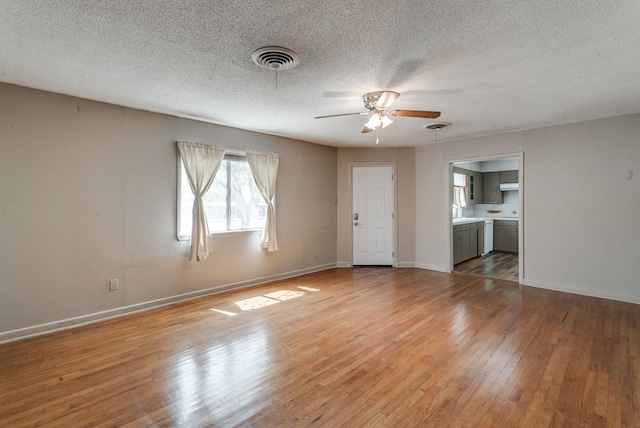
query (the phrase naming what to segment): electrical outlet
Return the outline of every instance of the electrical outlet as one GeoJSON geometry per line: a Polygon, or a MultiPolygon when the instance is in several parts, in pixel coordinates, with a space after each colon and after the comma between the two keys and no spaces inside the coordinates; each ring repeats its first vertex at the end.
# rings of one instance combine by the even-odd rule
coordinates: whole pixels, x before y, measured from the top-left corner
{"type": "Polygon", "coordinates": [[[119,285],[118,280],[119,279],[111,279],[109,282],[109,289],[110,291],[114,291],[118,290],[119,285]]]}

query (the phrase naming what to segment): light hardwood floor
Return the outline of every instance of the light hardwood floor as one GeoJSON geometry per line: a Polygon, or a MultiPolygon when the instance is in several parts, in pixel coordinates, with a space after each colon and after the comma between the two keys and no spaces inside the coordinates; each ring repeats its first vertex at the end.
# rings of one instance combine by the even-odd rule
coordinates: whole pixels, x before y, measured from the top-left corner
{"type": "Polygon", "coordinates": [[[358,268],[331,270],[242,291],[204,298],[110,321],[0,346],[0,427],[44,426],[67,427],[95,426],[116,427],[195,427],[208,426],[275,427],[320,426],[334,427],[531,426],[640,426],[640,306],[526,287],[511,282],[461,274],[448,274],[416,269],[358,268]]]}

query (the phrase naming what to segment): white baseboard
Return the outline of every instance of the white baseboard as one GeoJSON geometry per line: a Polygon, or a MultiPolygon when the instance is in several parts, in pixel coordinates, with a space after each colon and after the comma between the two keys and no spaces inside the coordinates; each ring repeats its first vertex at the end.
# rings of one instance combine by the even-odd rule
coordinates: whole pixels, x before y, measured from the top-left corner
{"type": "Polygon", "coordinates": [[[177,303],[234,290],[265,284],[276,281],[300,276],[338,267],[336,263],[321,265],[274,275],[256,278],[197,291],[168,297],[98,312],[23,328],[8,331],[0,332],[0,344],[6,343],[77,327],[111,319],[177,303]]]}
{"type": "MultiPolygon", "coordinates": [[[[400,268],[411,268],[416,267],[414,262],[397,262],[395,266],[395,267],[400,268]]],[[[336,266],[339,268],[349,268],[353,267],[350,262],[337,262],[336,266]]]]}
{"type": "Polygon", "coordinates": [[[573,286],[564,284],[552,283],[541,281],[527,279],[523,279],[522,285],[569,293],[586,296],[606,299],[620,301],[628,303],[640,304],[640,297],[638,296],[629,295],[618,293],[599,290],[577,288],[573,286]]]}
{"type": "Polygon", "coordinates": [[[415,268],[416,266],[415,262],[397,262],[396,265],[397,268],[415,268]]]}
{"type": "Polygon", "coordinates": [[[419,263],[415,263],[415,267],[418,268],[426,270],[431,270],[445,273],[449,273],[448,269],[442,266],[432,265],[419,263]]]}

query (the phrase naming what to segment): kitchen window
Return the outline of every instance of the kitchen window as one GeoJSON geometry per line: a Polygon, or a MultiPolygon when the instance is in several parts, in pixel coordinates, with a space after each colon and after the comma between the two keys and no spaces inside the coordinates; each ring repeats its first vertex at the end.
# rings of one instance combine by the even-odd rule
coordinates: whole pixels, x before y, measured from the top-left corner
{"type": "MultiPolygon", "coordinates": [[[[211,186],[203,198],[204,209],[206,214],[208,227],[211,234],[242,231],[260,230],[264,227],[267,206],[256,185],[245,155],[225,154],[211,186]]],[[[189,240],[192,229],[192,213],[194,197],[190,187],[183,163],[179,160],[178,202],[178,239],[183,240],[189,240]]]]}
{"type": "Polygon", "coordinates": [[[467,205],[466,201],[465,190],[467,187],[467,178],[466,174],[455,173],[453,174],[454,194],[454,205],[459,208],[465,208],[467,205]]]}

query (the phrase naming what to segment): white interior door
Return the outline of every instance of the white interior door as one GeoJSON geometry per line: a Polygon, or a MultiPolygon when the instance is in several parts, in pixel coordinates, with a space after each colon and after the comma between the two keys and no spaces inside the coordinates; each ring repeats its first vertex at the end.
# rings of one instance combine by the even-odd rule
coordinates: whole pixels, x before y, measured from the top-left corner
{"type": "Polygon", "coordinates": [[[393,190],[393,168],[389,166],[382,166],[378,167],[353,167],[352,181],[353,187],[353,208],[352,219],[353,241],[353,265],[393,265],[393,203],[394,199],[393,190]]]}

